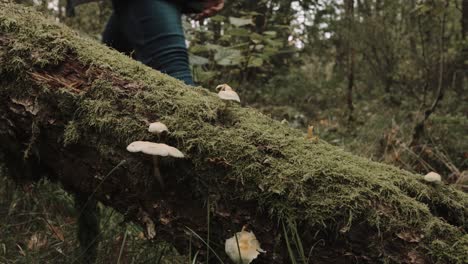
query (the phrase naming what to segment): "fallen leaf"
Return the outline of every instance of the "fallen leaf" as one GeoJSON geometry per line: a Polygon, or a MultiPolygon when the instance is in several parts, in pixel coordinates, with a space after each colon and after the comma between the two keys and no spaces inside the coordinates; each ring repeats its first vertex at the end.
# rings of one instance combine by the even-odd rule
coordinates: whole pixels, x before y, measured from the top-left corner
{"type": "Polygon", "coordinates": [[[418,252],[414,250],[407,254],[408,258],[408,263],[411,264],[425,264],[426,262],[423,256],[418,252]]]}
{"type": "Polygon", "coordinates": [[[23,249],[19,244],[16,244],[16,245],[18,248],[21,255],[26,256],[26,254],[23,249]]]}
{"type": "Polygon", "coordinates": [[[55,237],[61,241],[65,241],[63,231],[59,226],[48,225],[48,226],[54,237],[55,237]]]}
{"type": "Polygon", "coordinates": [[[213,158],[209,158],[207,159],[210,163],[221,166],[225,168],[228,168],[232,166],[224,157],[215,157],[213,158]]]}
{"type": "Polygon", "coordinates": [[[312,139],[314,137],[313,134],[314,126],[308,126],[307,134],[307,138],[310,139],[312,139]]]}
{"type": "Polygon", "coordinates": [[[166,225],[170,223],[170,219],[168,218],[161,217],[160,220],[161,224],[166,225]]]}
{"type": "Polygon", "coordinates": [[[29,239],[27,243],[27,248],[34,251],[37,250],[39,250],[47,246],[48,242],[47,237],[43,235],[38,233],[34,233],[29,239]]]}
{"type": "Polygon", "coordinates": [[[148,238],[149,239],[153,239],[156,235],[155,225],[154,223],[146,212],[142,212],[142,216],[141,218],[142,224],[143,222],[146,227],[146,234],[148,238]]]}
{"type": "Polygon", "coordinates": [[[423,237],[424,239],[424,235],[420,234],[415,233],[417,232],[411,231],[405,231],[395,234],[398,235],[396,236],[403,240],[410,243],[416,243],[420,242],[423,237]]]}
{"type": "Polygon", "coordinates": [[[16,104],[19,105],[23,106],[26,111],[35,116],[39,112],[39,108],[36,104],[35,102],[34,102],[30,99],[21,99],[11,98],[11,101],[16,104]]]}

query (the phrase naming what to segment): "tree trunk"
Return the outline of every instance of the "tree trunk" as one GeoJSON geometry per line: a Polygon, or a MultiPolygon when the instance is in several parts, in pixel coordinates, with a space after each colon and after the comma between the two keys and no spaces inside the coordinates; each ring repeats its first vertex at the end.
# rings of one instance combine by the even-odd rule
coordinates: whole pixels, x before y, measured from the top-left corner
{"type": "Polygon", "coordinates": [[[468,35],[468,0],[462,0],[462,19],[461,17],[462,38],[465,39],[468,35]]]}
{"type": "Polygon", "coordinates": [[[345,9],[346,21],[348,25],[347,32],[346,42],[347,42],[347,86],[347,99],[348,117],[348,121],[353,121],[353,113],[354,109],[353,100],[353,91],[355,80],[355,53],[353,39],[352,37],[354,33],[354,0],[345,0],[345,9]]]}
{"type": "MultiPolygon", "coordinates": [[[[458,59],[455,64],[454,81],[455,90],[462,96],[464,92],[464,86],[467,77],[466,70],[467,65],[466,61],[468,57],[468,45],[464,44],[461,49],[459,53],[458,59]]],[[[462,7],[461,28],[461,33],[462,41],[466,40],[468,36],[468,0],[462,0],[462,7]]]]}
{"type": "MultiPolygon", "coordinates": [[[[221,258],[225,258],[223,241],[248,223],[267,252],[254,263],[288,263],[290,257],[284,245],[286,240],[297,256],[310,254],[312,263],[390,262],[427,263],[463,263],[468,257],[467,218],[468,196],[450,187],[423,183],[421,176],[354,156],[324,142],[307,140],[300,131],[294,130],[251,109],[220,101],[216,95],[204,89],[187,87],[183,83],[151,69],[91,40],[83,38],[61,25],[19,5],[0,3],[0,153],[11,177],[18,179],[36,179],[45,175],[62,183],[68,191],[88,194],[121,212],[126,218],[149,228],[155,222],[156,236],[170,242],[182,253],[187,253],[191,229],[205,239],[208,230],[207,205],[210,210],[210,245],[221,258]],[[163,142],[179,148],[186,156],[184,160],[162,159],[160,170],[166,182],[164,191],[160,189],[153,175],[152,157],[126,152],[126,145],[136,140],[163,142]],[[147,132],[148,122],[163,121],[172,132],[160,138],[147,132]]],[[[198,248],[207,248],[199,240],[198,248]]]]}

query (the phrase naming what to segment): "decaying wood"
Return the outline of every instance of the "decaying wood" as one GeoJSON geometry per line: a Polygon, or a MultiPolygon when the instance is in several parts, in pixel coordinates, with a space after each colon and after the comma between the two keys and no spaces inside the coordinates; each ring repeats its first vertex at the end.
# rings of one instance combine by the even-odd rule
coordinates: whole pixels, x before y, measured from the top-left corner
{"type": "Polygon", "coordinates": [[[248,223],[267,252],[254,263],[286,263],[290,259],[286,251],[285,236],[299,257],[300,247],[294,238],[299,236],[304,251],[314,263],[388,262],[425,263],[464,263],[468,257],[467,215],[468,196],[448,186],[425,184],[420,176],[354,156],[319,140],[308,140],[302,133],[248,108],[222,102],[213,93],[201,88],[190,88],[171,78],[146,67],[93,41],[79,37],[76,33],[22,6],[2,3],[0,7],[0,158],[7,165],[9,175],[17,180],[49,177],[60,182],[70,192],[86,193],[121,212],[128,219],[147,227],[154,223],[156,236],[170,242],[182,253],[187,253],[190,236],[202,249],[207,247],[194,237],[190,230],[205,238],[207,234],[207,207],[210,208],[210,236],[212,248],[224,259],[223,242],[248,223]],[[183,151],[187,158],[181,161],[168,159],[162,161],[161,173],[167,183],[163,192],[154,177],[151,156],[126,152],[126,146],[134,140],[145,140],[169,144],[183,151]],[[147,133],[147,124],[162,120],[172,132],[164,138],[147,133]]]}

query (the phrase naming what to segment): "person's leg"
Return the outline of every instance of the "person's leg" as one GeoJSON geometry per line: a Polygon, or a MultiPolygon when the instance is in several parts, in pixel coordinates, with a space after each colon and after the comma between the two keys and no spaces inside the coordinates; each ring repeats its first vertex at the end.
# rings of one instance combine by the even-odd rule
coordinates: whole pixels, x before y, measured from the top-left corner
{"type": "Polygon", "coordinates": [[[132,43],[135,50],[136,59],[153,68],[181,80],[190,85],[194,85],[189,64],[188,55],[181,19],[181,7],[177,4],[171,1],[161,0],[141,0],[139,1],[120,1],[120,6],[116,11],[119,21],[123,24],[126,37],[132,43]]]}
{"type": "Polygon", "coordinates": [[[108,46],[128,55],[130,55],[134,49],[131,43],[127,39],[125,35],[122,30],[121,22],[117,18],[116,14],[113,13],[107,23],[104,31],[102,35],[102,42],[108,46]]]}

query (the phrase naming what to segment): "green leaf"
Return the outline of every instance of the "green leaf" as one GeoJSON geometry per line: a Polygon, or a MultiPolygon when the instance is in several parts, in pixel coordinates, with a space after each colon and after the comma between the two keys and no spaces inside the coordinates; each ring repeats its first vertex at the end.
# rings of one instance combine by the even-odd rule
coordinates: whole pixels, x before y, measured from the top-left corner
{"type": "Polygon", "coordinates": [[[242,56],[240,51],[235,49],[222,48],[218,50],[217,50],[214,58],[217,64],[223,66],[227,66],[238,65],[240,64],[242,60],[242,56]]]}
{"type": "Polygon", "coordinates": [[[224,47],[221,46],[216,44],[208,43],[206,44],[205,45],[205,46],[208,50],[213,51],[215,51],[224,47]]]}
{"type": "Polygon", "coordinates": [[[268,46],[264,48],[263,53],[263,54],[267,56],[271,56],[275,55],[279,53],[279,49],[274,47],[268,47],[268,46]]]}
{"type": "Polygon", "coordinates": [[[271,37],[275,37],[277,36],[277,32],[275,31],[266,31],[262,33],[265,35],[271,37]]]}
{"type": "Polygon", "coordinates": [[[195,55],[193,54],[189,54],[189,58],[191,66],[192,65],[205,65],[209,63],[209,59],[204,57],[195,55]]]}
{"type": "Polygon", "coordinates": [[[281,25],[277,24],[279,25],[274,25],[275,28],[279,30],[283,30],[290,29],[291,26],[289,25],[281,25]]]}
{"type": "Polygon", "coordinates": [[[269,46],[274,47],[283,47],[283,42],[282,40],[266,39],[265,41],[269,46]]]}
{"type": "Polygon", "coordinates": [[[196,54],[205,52],[209,51],[209,50],[206,45],[194,45],[189,47],[190,52],[196,54]]]}
{"type": "Polygon", "coordinates": [[[248,25],[253,25],[253,23],[252,18],[243,18],[229,17],[229,23],[237,27],[240,27],[248,25]]]}
{"type": "Polygon", "coordinates": [[[252,57],[252,59],[251,57],[248,63],[248,67],[259,67],[263,66],[264,60],[261,58],[256,57],[252,57]]]}
{"type": "Polygon", "coordinates": [[[259,51],[263,50],[265,46],[260,44],[261,45],[255,45],[254,47],[255,51],[259,51]]]}
{"type": "Polygon", "coordinates": [[[218,41],[221,42],[231,42],[231,38],[234,37],[230,35],[225,33],[225,34],[220,37],[218,41]]]}
{"type": "Polygon", "coordinates": [[[264,14],[254,11],[241,11],[240,14],[245,15],[249,15],[253,16],[264,15],[264,14]]]}
{"type": "Polygon", "coordinates": [[[245,37],[250,36],[251,32],[249,30],[242,28],[233,28],[226,32],[227,35],[242,37],[245,37]]]}
{"type": "Polygon", "coordinates": [[[250,38],[253,42],[257,44],[264,40],[264,37],[261,35],[257,33],[252,33],[251,35],[250,33],[250,38]]]}
{"type": "Polygon", "coordinates": [[[193,75],[196,82],[203,82],[208,81],[212,79],[216,76],[217,73],[212,71],[205,71],[200,67],[195,66],[194,68],[193,66],[193,75]]]}
{"type": "Polygon", "coordinates": [[[210,21],[217,22],[223,22],[225,20],[225,16],[219,15],[215,15],[217,16],[214,16],[210,18],[212,20],[210,21]]]}

